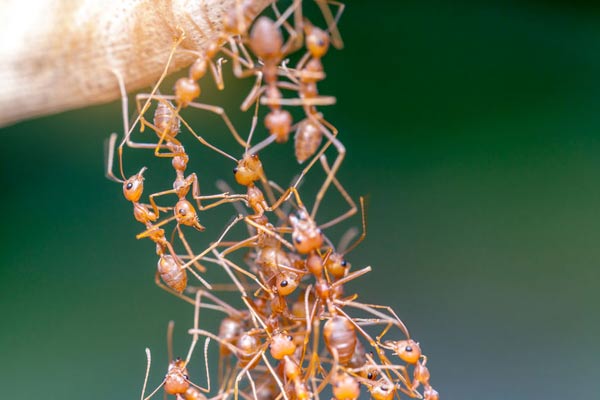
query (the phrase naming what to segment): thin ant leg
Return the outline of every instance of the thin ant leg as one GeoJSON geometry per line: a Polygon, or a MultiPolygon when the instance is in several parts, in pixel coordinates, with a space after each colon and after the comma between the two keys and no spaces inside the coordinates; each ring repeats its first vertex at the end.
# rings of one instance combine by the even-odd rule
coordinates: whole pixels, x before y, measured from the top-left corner
{"type": "MultiPolygon", "coordinates": [[[[357,211],[356,203],[354,201],[339,181],[334,175],[332,178],[332,182],[344,199],[350,206],[350,209],[341,215],[319,226],[322,230],[335,225],[354,215],[357,211]]],[[[321,163],[323,168],[328,176],[331,174],[331,170],[327,162],[327,159],[324,153],[320,158],[321,163]]],[[[316,214],[315,208],[319,205],[315,202],[311,215],[313,219],[316,214]]],[[[364,205],[361,199],[361,207],[364,205]]]]}
{"type": "MultiPolygon", "coordinates": [[[[249,217],[243,218],[246,222],[254,227],[259,230],[269,235],[274,237],[285,246],[290,250],[295,251],[294,246],[278,234],[276,231],[283,232],[287,232],[291,230],[283,228],[275,228],[275,231],[267,228],[262,225],[258,224],[249,217]]],[[[267,210],[270,211],[272,210],[267,210]]]]}
{"type": "Polygon", "coordinates": [[[233,73],[238,78],[245,78],[254,75],[260,71],[260,68],[256,67],[250,55],[244,45],[239,38],[230,38],[228,42],[231,48],[230,50],[225,47],[220,48],[221,52],[225,54],[233,60],[233,73]],[[244,55],[240,57],[240,51],[238,45],[244,55]],[[243,71],[242,66],[247,69],[243,71]]]}
{"type": "MultiPolygon", "coordinates": [[[[336,302],[343,307],[345,306],[360,309],[382,319],[382,323],[388,323],[399,328],[409,340],[410,339],[410,335],[405,325],[391,307],[387,306],[372,304],[359,303],[352,301],[347,301],[337,300],[336,302]],[[390,316],[376,310],[381,309],[385,310],[391,314],[390,316]]],[[[381,339],[390,328],[386,326],[386,329],[376,338],[378,343],[381,343],[381,339]]]]}
{"type": "MultiPolygon", "coordinates": [[[[259,105],[257,100],[255,103],[255,110],[252,118],[251,125],[248,137],[246,141],[246,145],[244,149],[244,156],[245,156],[249,153],[249,149],[252,139],[254,133],[257,125],[258,119],[258,115],[259,105]]],[[[254,154],[256,153],[251,153],[254,154]]]]}
{"type": "Polygon", "coordinates": [[[119,147],[122,148],[125,143],[128,143],[131,133],[133,129],[140,120],[147,110],[149,108],[151,100],[150,98],[154,96],[157,92],[160,85],[167,75],[173,58],[176,50],[179,45],[185,38],[185,34],[182,30],[179,38],[175,42],[168,57],[167,62],[164,69],[162,73],[150,94],[148,99],[142,108],[140,112],[134,121],[133,125],[130,126],[126,133],[124,138],[119,147]]]}
{"type": "Polygon", "coordinates": [[[316,197],[310,217],[314,219],[320,204],[327,190],[338,170],[346,154],[346,150],[342,143],[336,138],[337,134],[337,129],[335,135],[324,125],[327,125],[331,128],[336,129],[327,122],[323,120],[323,125],[313,116],[309,116],[310,119],[319,126],[321,130],[329,140],[336,148],[338,152],[338,155],[325,181],[321,187],[316,197]]]}
{"type": "Polygon", "coordinates": [[[342,49],[344,45],[342,40],[341,35],[337,27],[340,18],[345,8],[345,4],[337,1],[331,0],[315,0],[319,7],[326,21],[327,25],[327,29],[331,34],[331,41],[334,47],[338,49],[342,49]],[[339,7],[335,17],[332,14],[328,4],[332,4],[339,7]]]}
{"type": "Polygon", "coordinates": [[[256,80],[254,85],[252,89],[241,104],[240,109],[243,111],[247,111],[253,103],[257,102],[267,89],[267,85],[262,85],[263,74],[262,71],[256,71],[256,80]]]}
{"type": "Polygon", "coordinates": [[[136,239],[140,239],[144,238],[149,237],[154,233],[156,232],[157,228],[158,228],[175,220],[176,218],[177,217],[173,216],[159,222],[159,223],[154,224],[146,230],[136,235],[136,239]]]}
{"type": "MultiPolygon", "coordinates": [[[[179,114],[180,107],[174,108],[167,101],[176,100],[176,96],[172,95],[164,95],[140,93],[136,97],[136,102],[146,99],[146,103],[150,102],[151,100],[166,101],[167,106],[177,113],[174,115],[186,126],[199,142],[220,154],[221,154],[235,161],[238,161],[232,156],[208,142],[194,131],[189,125],[179,114]]],[[[211,112],[220,116],[223,121],[234,138],[240,145],[245,146],[246,142],[242,139],[225,111],[222,107],[196,102],[190,102],[186,106],[211,112]]]]}
{"type": "Polygon", "coordinates": [[[225,236],[233,226],[243,219],[245,219],[242,215],[238,215],[226,228],[223,233],[216,242],[212,244],[206,249],[201,253],[183,265],[182,268],[187,269],[196,261],[201,259],[207,254],[217,247],[219,242],[222,241],[225,236]]]}
{"type": "MultiPolygon", "coordinates": [[[[179,224],[177,224],[176,229],[178,233],[179,238],[187,252],[190,258],[193,258],[194,256],[192,249],[184,235],[182,230],[179,224]]],[[[199,263],[195,261],[194,265],[199,271],[203,273],[206,272],[206,268],[199,263]]]]}
{"type": "Polygon", "coordinates": [[[223,268],[230,277],[234,283],[234,284],[243,296],[247,296],[247,294],[244,287],[238,279],[233,273],[230,268],[231,268],[255,281],[259,286],[259,287],[264,288],[256,276],[247,271],[240,267],[236,264],[225,258],[219,253],[215,250],[213,250],[213,254],[215,254],[217,258],[216,262],[223,268]]]}
{"type": "Polygon", "coordinates": [[[303,36],[303,29],[301,0],[294,0],[292,5],[285,10],[283,14],[280,13],[274,1],[272,4],[272,8],[277,18],[275,22],[275,26],[283,26],[289,34],[289,36],[286,42],[282,47],[281,54],[288,54],[294,52],[302,46],[303,36]],[[293,12],[294,16],[295,26],[293,29],[286,21],[293,12]]]}
{"type": "MultiPolygon", "coordinates": [[[[110,136],[108,141],[106,145],[106,167],[105,176],[109,179],[116,182],[120,183],[124,183],[125,179],[124,175],[121,179],[115,176],[113,172],[113,168],[115,152],[115,148],[116,140],[118,136],[116,133],[112,133],[110,136]]],[[[123,161],[120,161],[121,166],[123,161]]]]}

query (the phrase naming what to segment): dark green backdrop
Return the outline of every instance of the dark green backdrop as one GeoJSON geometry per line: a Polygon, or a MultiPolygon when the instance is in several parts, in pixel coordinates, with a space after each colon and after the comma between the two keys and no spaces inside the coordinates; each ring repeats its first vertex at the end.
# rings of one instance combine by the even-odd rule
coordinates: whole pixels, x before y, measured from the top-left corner
{"type": "MultiPolygon", "coordinates": [[[[354,196],[370,195],[368,239],[349,257],[355,266],[373,265],[374,272],[364,279],[360,290],[365,301],[392,304],[430,357],[431,381],[445,399],[581,399],[598,397],[598,332],[600,208],[600,10],[584,3],[540,1],[502,2],[367,1],[348,4],[341,27],[347,48],[331,52],[324,61],[329,74],[321,92],[338,96],[338,106],[327,110],[327,117],[338,126],[349,153],[339,176],[354,196]]],[[[156,361],[152,384],[159,382],[165,368],[165,330],[168,319],[176,320],[176,349],[182,353],[188,343],[184,331],[191,323],[192,310],[152,285],[155,258],[151,244],[133,239],[140,228],[131,215],[131,206],[122,198],[121,188],[103,177],[102,143],[111,131],[121,129],[118,103],[21,123],[1,130],[0,185],[2,206],[0,280],[0,379],[2,398],[134,399],[139,397],[145,366],[144,347],[151,346],[156,361]]],[[[207,189],[222,174],[230,180],[230,170],[203,161],[195,165],[207,189]]],[[[236,107],[235,83],[222,94],[215,94],[208,79],[206,98],[236,107]]],[[[268,162],[284,171],[295,167],[289,147],[282,147],[280,158],[268,162]]],[[[208,237],[216,237],[224,223],[207,219],[208,237]]],[[[340,203],[331,199],[323,212],[331,212],[340,203]]],[[[202,119],[194,119],[191,125],[204,127],[202,119]]]]}

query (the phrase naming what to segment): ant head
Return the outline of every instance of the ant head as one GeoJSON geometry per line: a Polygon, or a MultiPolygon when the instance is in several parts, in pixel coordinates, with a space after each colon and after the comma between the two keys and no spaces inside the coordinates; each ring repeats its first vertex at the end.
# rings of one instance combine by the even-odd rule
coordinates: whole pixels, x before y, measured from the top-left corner
{"type": "Polygon", "coordinates": [[[360,386],[358,381],[353,377],[347,373],[341,372],[334,378],[333,387],[333,392],[334,396],[337,400],[341,400],[356,399],[360,396],[360,386]]]}
{"type": "Polygon", "coordinates": [[[275,61],[281,57],[281,52],[283,44],[283,37],[280,30],[274,21],[267,17],[263,16],[256,20],[250,34],[250,47],[255,54],[260,58],[265,61],[270,59],[275,61]]]}
{"type": "Polygon", "coordinates": [[[277,275],[276,282],[276,290],[280,296],[287,296],[293,292],[297,287],[299,283],[299,276],[295,273],[288,271],[283,271],[277,275]]]}
{"type": "Polygon", "coordinates": [[[333,277],[337,279],[344,277],[349,269],[350,265],[344,258],[342,254],[336,253],[332,253],[328,258],[326,264],[327,272],[333,277]]]}
{"type": "Polygon", "coordinates": [[[190,386],[189,379],[185,367],[175,367],[169,369],[164,381],[164,389],[167,394],[176,395],[180,395],[185,393],[190,386]]]}
{"type": "Polygon", "coordinates": [[[420,344],[411,339],[407,339],[409,340],[404,340],[393,342],[393,346],[398,357],[404,361],[410,364],[415,364],[420,358],[422,353],[419,345],[420,344]]]}
{"type": "Polygon", "coordinates": [[[143,174],[147,168],[143,167],[137,174],[133,176],[126,180],[123,184],[123,191],[124,195],[127,200],[135,203],[139,201],[143,192],[143,183],[144,179],[143,174]]]}
{"type": "Polygon", "coordinates": [[[306,42],[306,46],[310,53],[312,57],[316,58],[320,58],[324,56],[327,52],[329,47],[330,41],[329,36],[326,31],[316,27],[309,23],[305,25],[306,42]]]}
{"type": "Polygon", "coordinates": [[[174,87],[174,91],[175,97],[177,104],[184,108],[186,106],[196,98],[199,97],[201,92],[200,87],[197,82],[192,79],[188,77],[182,77],[177,80],[174,87]]]}
{"type": "Polygon", "coordinates": [[[269,346],[271,354],[276,360],[280,360],[287,356],[293,355],[296,349],[296,345],[292,336],[283,331],[279,331],[274,334],[271,339],[271,342],[269,346]]]}
{"type": "Polygon", "coordinates": [[[184,225],[193,227],[200,231],[204,231],[205,227],[200,224],[197,214],[193,206],[190,202],[185,199],[182,199],[176,203],[174,209],[174,213],[178,223],[184,225]]]}
{"type": "Polygon", "coordinates": [[[370,386],[369,389],[371,396],[374,400],[392,400],[394,397],[396,387],[393,383],[388,380],[382,378],[370,386]]]}
{"type": "Polygon", "coordinates": [[[260,179],[263,175],[263,171],[262,164],[260,160],[256,154],[246,154],[238,163],[237,167],[234,168],[234,172],[236,181],[240,184],[244,186],[250,186],[254,182],[260,179]]]}

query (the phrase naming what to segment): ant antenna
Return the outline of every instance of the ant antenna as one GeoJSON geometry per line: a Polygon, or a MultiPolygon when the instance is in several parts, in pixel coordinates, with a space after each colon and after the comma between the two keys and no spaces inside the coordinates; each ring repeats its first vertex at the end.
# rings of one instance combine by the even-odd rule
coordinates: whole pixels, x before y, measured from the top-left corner
{"type": "Polygon", "coordinates": [[[147,385],[150,370],[151,366],[151,353],[149,348],[146,348],[145,350],[147,358],[147,365],[145,377],[144,381],[140,400],[144,400],[144,396],[147,385]]]}
{"type": "Polygon", "coordinates": [[[174,326],[175,324],[173,320],[170,320],[168,324],[167,333],[167,347],[169,364],[172,361],[173,357],[173,336],[174,326]]]}

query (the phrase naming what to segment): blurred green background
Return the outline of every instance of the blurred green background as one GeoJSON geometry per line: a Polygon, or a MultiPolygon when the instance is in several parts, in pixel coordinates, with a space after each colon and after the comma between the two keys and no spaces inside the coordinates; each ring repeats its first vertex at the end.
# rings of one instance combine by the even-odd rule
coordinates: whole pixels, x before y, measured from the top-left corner
{"type": "MultiPolygon", "coordinates": [[[[359,285],[362,300],[393,305],[428,355],[433,383],[444,399],[596,399],[600,390],[596,357],[600,352],[599,284],[600,188],[600,7],[582,2],[557,1],[481,2],[388,1],[349,3],[340,26],[347,48],[329,53],[324,62],[329,75],[320,92],[338,96],[338,105],[322,110],[337,127],[349,153],[339,175],[354,197],[369,194],[368,239],[349,256],[355,268],[371,264],[374,270],[359,285]]],[[[151,385],[159,383],[166,364],[165,333],[168,319],[176,320],[175,350],[181,354],[189,343],[184,330],[191,326],[192,308],[160,290],[152,283],[156,260],[152,244],[133,238],[142,227],[132,219],[131,205],[123,199],[120,186],[103,178],[102,143],[112,131],[122,132],[119,103],[115,103],[22,123],[0,130],[2,145],[0,161],[2,260],[0,264],[0,381],[3,398],[133,399],[139,397],[145,368],[144,347],[152,348],[155,361],[151,385]]],[[[200,174],[204,192],[216,192],[213,183],[219,176],[231,180],[232,165],[199,148],[202,157],[189,167],[200,174]]],[[[268,172],[285,183],[298,169],[289,146],[281,146],[264,161],[268,172]]],[[[248,83],[229,82],[224,93],[216,93],[209,77],[203,99],[235,110],[248,83]]],[[[235,149],[211,116],[189,113],[190,123],[211,141],[235,149]]],[[[202,241],[219,235],[227,219],[207,213],[201,221],[209,227],[202,241]]],[[[149,155],[139,151],[128,158],[128,173],[133,175],[149,155]]],[[[344,206],[333,194],[323,207],[323,215],[331,215],[344,206]]],[[[205,325],[214,329],[216,314],[206,313],[205,325]]],[[[150,168],[147,181],[158,182],[158,168],[150,168]]],[[[236,122],[243,127],[248,122],[233,112],[236,122]]],[[[357,217],[344,227],[360,224],[357,217]]],[[[171,178],[172,170],[164,168],[166,178],[171,178]]],[[[302,188],[310,195],[311,184],[302,188]]]]}

